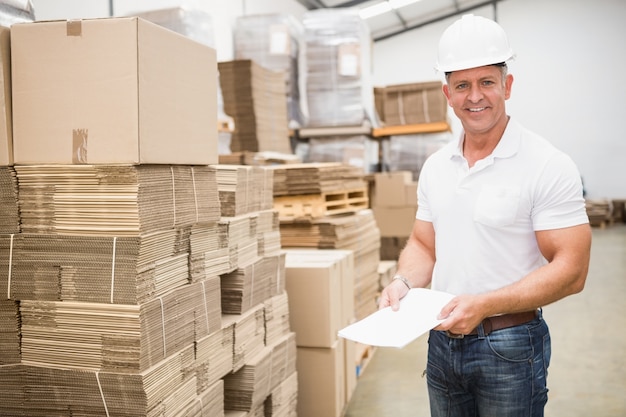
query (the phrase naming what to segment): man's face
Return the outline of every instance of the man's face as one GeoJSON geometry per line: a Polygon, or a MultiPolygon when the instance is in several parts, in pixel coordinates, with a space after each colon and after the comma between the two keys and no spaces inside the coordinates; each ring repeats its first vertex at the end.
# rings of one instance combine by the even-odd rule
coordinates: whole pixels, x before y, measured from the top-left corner
{"type": "Polygon", "coordinates": [[[491,65],[453,72],[449,75],[448,83],[443,86],[443,91],[454,112],[461,121],[466,133],[475,134],[487,133],[500,121],[506,118],[505,102],[510,96],[513,77],[508,74],[503,82],[501,68],[491,65]]]}

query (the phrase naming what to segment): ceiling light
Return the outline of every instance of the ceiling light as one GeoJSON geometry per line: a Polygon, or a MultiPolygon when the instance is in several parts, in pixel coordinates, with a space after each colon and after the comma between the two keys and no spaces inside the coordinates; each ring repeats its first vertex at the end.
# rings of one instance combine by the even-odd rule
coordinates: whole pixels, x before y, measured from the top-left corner
{"type": "Polygon", "coordinates": [[[414,3],[416,3],[421,0],[388,0],[392,8],[397,9],[408,5],[414,3]]]}
{"type": "Polygon", "coordinates": [[[372,6],[366,7],[360,10],[359,12],[361,19],[367,19],[391,11],[392,7],[388,1],[383,1],[385,2],[378,3],[372,6]]]}

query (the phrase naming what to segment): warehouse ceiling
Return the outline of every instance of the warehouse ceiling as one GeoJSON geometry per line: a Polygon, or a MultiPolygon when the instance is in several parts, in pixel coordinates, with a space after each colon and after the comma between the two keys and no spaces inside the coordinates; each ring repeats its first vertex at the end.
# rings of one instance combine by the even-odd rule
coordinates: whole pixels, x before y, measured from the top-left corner
{"type": "Polygon", "coordinates": [[[369,27],[374,41],[383,40],[432,23],[469,12],[480,7],[490,6],[494,8],[494,14],[497,20],[497,5],[501,0],[363,0],[296,0],[310,10],[325,8],[344,8],[348,7],[357,8],[362,14],[377,9],[387,11],[365,19],[369,27]]]}

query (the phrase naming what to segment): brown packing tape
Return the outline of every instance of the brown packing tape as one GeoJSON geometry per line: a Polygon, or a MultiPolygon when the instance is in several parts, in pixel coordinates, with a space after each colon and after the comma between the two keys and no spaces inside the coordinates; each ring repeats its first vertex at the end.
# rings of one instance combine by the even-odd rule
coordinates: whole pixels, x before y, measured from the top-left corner
{"type": "Polygon", "coordinates": [[[88,129],[73,129],[72,136],[73,134],[72,160],[74,164],[78,164],[87,163],[87,156],[88,134],[88,129]]]}
{"type": "Polygon", "coordinates": [[[82,21],[80,20],[68,20],[66,26],[66,35],[69,36],[82,36],[82,21]]]}

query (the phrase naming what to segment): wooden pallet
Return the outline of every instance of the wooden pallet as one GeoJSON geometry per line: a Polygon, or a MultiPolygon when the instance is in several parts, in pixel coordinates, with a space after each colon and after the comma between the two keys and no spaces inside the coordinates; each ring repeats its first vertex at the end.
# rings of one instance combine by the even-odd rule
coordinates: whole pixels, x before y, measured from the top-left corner
{"type": "Polygon", "coordinates": [[[278,196],[274,197],[274,209],[279,212],[279,220],[286,221],[300,219],[320,218],[321,217],[355,212],[359,210],[368,208],[369,204],[367,188],[354,189],[328,192],[319,194],[306,194],[300,195],[278,196]]]}

